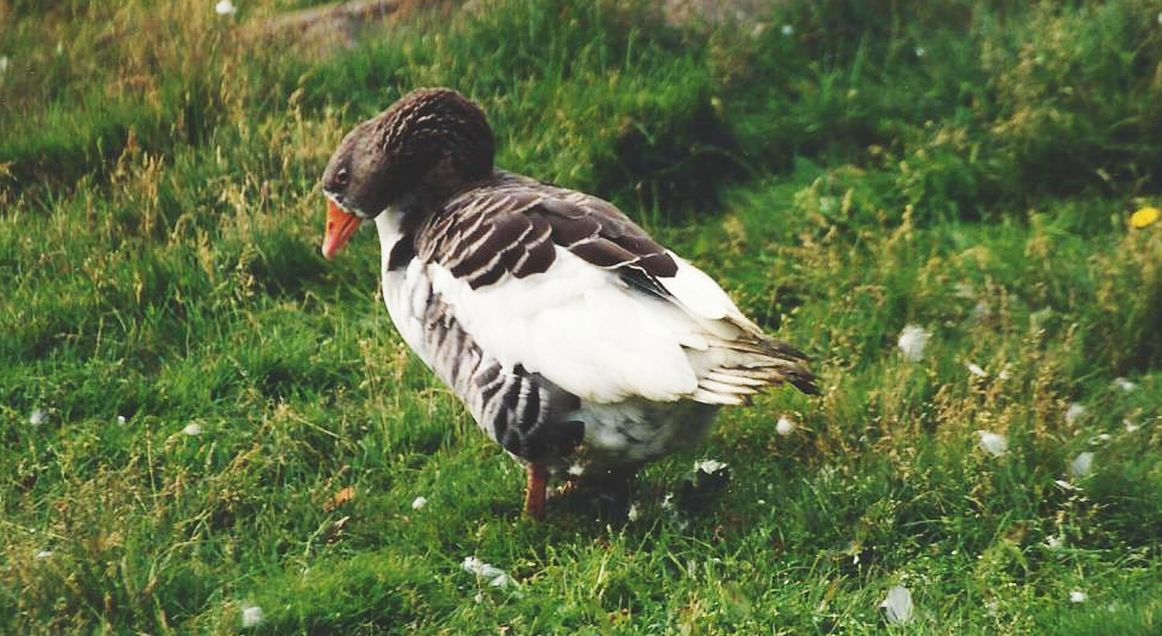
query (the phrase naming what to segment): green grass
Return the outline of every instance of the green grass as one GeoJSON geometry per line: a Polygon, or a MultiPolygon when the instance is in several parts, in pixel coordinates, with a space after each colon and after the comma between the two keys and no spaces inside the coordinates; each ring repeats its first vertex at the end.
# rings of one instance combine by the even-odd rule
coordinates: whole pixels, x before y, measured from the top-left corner
{"type": "Polygon", "coordinates": [[[652,7],[583,2],[508,3],[471,18],[415,12],[406,22],[365,32],[354,49],[255,39],[256,25],[307,0],[248,2],[225,20],[206,2],[38,2],[0,1],[0,53],[10,61],[0,78],[0,520],[0,633],[44,633],[969,633],[1154,634],[1162,630],[1162,224],[1131,229],[1129,212],[1162,201],[1162,4],[1154,0],[1020,5],[983,1],[781,2],[776,12],[741,26],[669,26],[652,7]],[[376,294],[377,244],[365,234],[333,265],[317,255],[324,214],[317,178],[341,134],[412,87],[449,84],[482,103],[496,126],[502,166],[608,197],[722,282],[751,317],[812,355],[825,393],[817,400],[778,390],[747,409],[728,410],[700,450],[650,466],[634,493],[641,515],[621,531],[598,525],[567,500],[552,502],[547,524],[520,519],[523,476],[397,338],[376,294]],[[727,489],[671,505],[700,457],[730,464],[727,489]],[[909,626],[889,626],[877,606],[895,584],[910,588],[917,610],[909,626]],[[469,555],[505,569],[520,586],[497,589],[460,568],[469,555]],[[895,338],[910,323],[933,334],[923,361],[905,361],[895,338]],[[994,458],[978,446],[978,429],[1007,434],[1009,452],[994,458]],[[1094,452],[1093,474],[1069,478],[1069,464],[1083,451],[1094,452]],[[243,630],[241,613],[261,606],[263,624],[243,630]],[[799,422],[791,436],[775,433],[782,414],[799,422]],[[1067,421],[1071,403],[1088,410],[1067,421]]]}

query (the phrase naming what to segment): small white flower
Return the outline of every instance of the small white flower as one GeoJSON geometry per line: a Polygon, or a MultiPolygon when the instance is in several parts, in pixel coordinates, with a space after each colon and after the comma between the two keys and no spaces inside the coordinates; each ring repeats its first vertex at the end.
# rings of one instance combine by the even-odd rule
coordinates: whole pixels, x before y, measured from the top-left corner
{"type": "Polygon", "coordinates": [[[221,16],[233,16],[237,11],[237,9],[231,0],[220,0],[215,6],[215,12],[221,16]]]}
{"type": "Polygon", "coordinates": [[[627,514],[627,518],[629,522],[637,521],[640,517],[640,510],[636,503],[631,504],[627,514]]]}
{"type": "Polygon", "coordinates": [[[182,433],[188,436],[197,436],[202,434],[203,430],[200,424],[195,422],[191,422],[182,429],[182,433]]]}
{"type": "Polygon", "coordinates": [[[718,460],[712,459],[709,459],[695,462],[694,466],[695,472],[702,472],[709,475],[713,475],[721,471],[727,467],[727,464],[718,460]]]}
{"type": "Polygon", "coordinates": [[[264,617],[263,610],[257,606],[247,606],[243,608],[241,618],[242,628],[248,628],[258,626],[264,621],[264,617]]]}
{"type": "Polygon", "coordinates": [[[412,509],[417,511],[423,508],[427,505],[428,501],[425,497],[421,496],[417,496],[413,501],[411,505],[412,509]]]}
{"type": "Polygon", "coordinates": [[[1087,412],[1087,408],[1083,405],[1079,403],[1072,403],[1068,408],[1065,414],[1065,420],[1067,424],[1071,426],[1077,423],[1087,412]]]}
{"type": "Polygon", "coordinates": [[[1078,590],[1074,590],[1070,592],[1069,597],[1070,602],[1077,604],[1078,603],[1082,603],[1086,601],[1088,597],[1084,591],[1078,590]]]}
{"type": "Polygon", "coordinates": [[[904,327],[898,338],[897,345],[906,361],[917,362],[923,359],[926,346],[931,336],[929,332],[917,325],[909,324],[904,327]]]}
{"type": "Polygon", "coordinates": [[[1135,432],[1140,429],[1140,425],[1131,419],[1129,418],[1124,418],[1123,422],[1126,433],[1131,433],[1135,432]]]}
{"type": "Polygon", "coordinates": [[[1079,454],[1071,463],[1069,468],[1069,472],[1071,476],[1079,478],[1084,477],[1092,471],[1094,458],[1094,452],[1087,451],[1079,454]]]}
{"type": "Polygon", "coordinates": [[[794,33],[794,27],[790,24],[784,24],[781,28],[781,34],[786,37],[791,37],[794,33]]]}
{"type": "Polygon", "coordinates": [[[42,550],[37,552],[35,556],[36,559],[41,560],[50,558],[53,556],[54,552],[50,550],[42,550]]]}
{"type": "Polygon", "coordinates": [[[1046,541],[1046,544],[1049,549],[1054,550],[1061,549],[1064,545],[1064,538],[1060,536],[1049,536],[1046,541]]]}
{"type": "Polygon", "coordinates": [[[776,433],[781,436],[788,436],[795,432],[796,426],[795,422],[785,415],[781,415],[776,424],[776,433]]]}
{"type": "Polygon", "coordinates": [[[921,46],[917,46],[914,51],[917,58],[923,58],[926,54],[926,49],[921,46]]]}
{"type": "Polygon", "coordinates": [[[123,425],[127,423],[127,419],[126,417],[122,415],[118,415],[117,420],[118,424],[123,425]]]}
{"type": "Polygon", "coordinates": [[[987,372],[981,367],[974,363],[970,362],[966,364],[966,367],[971,374],[977,377],[982,378],[987,377],[987,372]]]}
{"type": "Polygon", "coordinates": [[[1113,385],[1124,392],[1132,392],[1137,388],[1137,384],[1124,377],[1118,377],[1113,380],[1113,385]]]}
{"type": "Polygon", "coordinates": [[[980,438],[979,443],[980,447],[994,457],[999,457],[1005,454],[1008,448],[1008,441],[1006,436],[997,433],[981,430],[976,431],[980,438]]]}
{"type": "Polygon", "coordinates": [[[905,586],[895,586],[889,590],[887,596],[880,604],[880,608],[884,609],[889,623],[896,624],[903,624],[911,621],[914,607],[910,591],[905,586]]]}
{"type": "Polygon", "coordinates": [[[572,476],[582,476],[584,473],[584,466],[578,463],[574,463],[568,468],[567,473],[572,476]]]}
{"type": "Polygon", "coordinates": [[[48,420],[48,413],[43,409],[38,408],[31,413],[28,420],[31,425],[38,426],[45,424],[48,420]]]}

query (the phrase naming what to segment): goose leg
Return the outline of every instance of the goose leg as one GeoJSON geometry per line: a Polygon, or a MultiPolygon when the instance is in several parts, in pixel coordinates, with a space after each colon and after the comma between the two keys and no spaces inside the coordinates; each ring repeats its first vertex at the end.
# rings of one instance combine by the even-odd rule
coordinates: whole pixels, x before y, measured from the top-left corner
{"type": "Polygon", "coordinates": [[[532,520],[543,521],[546,515],[546,492],[549,473],[547,468],[542,464],[531,463],[526,466],[528,478],[525,505],[525,512],[532,520]]]}

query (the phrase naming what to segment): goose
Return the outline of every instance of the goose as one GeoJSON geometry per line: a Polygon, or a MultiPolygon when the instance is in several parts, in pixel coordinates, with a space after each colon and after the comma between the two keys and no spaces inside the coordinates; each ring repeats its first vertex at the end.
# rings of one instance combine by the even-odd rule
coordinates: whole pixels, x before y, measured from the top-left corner
{"type": "Polygon", "coordinates": [[[377,116],[353,127],[334,152],[321,178],[328,211],[321,254],[330,261],[340,253],[362,225],[374,223],[381,245],[382,293],[389,315],[402,339],[463,403],[481,429],[528,471],[524,514],[543,521],[550,477],[589,485],[616,516],[627,512],[632,478],[644,464],[695,444],[706,435],[721,406],[745,404],[761,390],[787,383],[810,395],[817,392],[805,355],[789,344],[769,336],[743,314],[713,278],[656,241],[612,204],[596,197],[495,168],[495,141],[483,109],[451,89],[412,90],[377,116]]]}

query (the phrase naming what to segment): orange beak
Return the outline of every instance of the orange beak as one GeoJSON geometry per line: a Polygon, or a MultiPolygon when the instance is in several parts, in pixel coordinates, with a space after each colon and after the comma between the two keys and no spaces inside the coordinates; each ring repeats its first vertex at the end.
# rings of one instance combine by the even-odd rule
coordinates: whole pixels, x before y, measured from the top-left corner
{"type": "Polygon", "coordinates": [[[343,211],[334,201],[328,199],[328,211],[325,235],[322,247],[322,254],[327,260],[331,260],[344,248],[361,224],[361,218],[343,211]]]}

